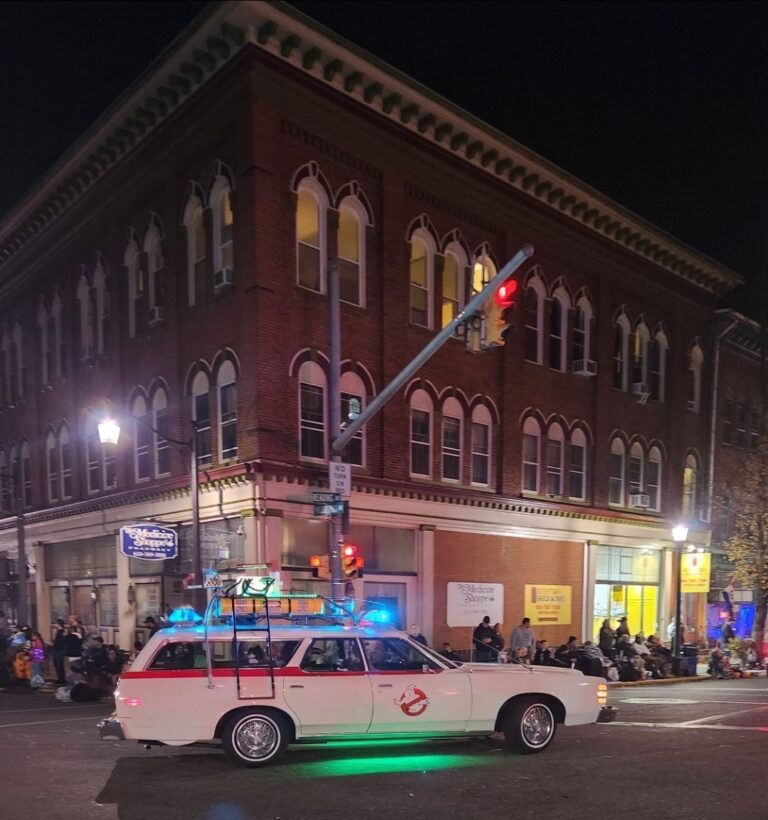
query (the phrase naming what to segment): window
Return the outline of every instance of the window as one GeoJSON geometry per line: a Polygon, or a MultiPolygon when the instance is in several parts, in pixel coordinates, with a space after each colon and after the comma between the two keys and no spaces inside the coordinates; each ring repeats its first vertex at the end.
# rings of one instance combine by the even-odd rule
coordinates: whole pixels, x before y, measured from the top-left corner
{"type": "Polygon", "coordinates": [[[365,302],[365,226],[367,222],[367,214],[358,200],[353,197],[347,197],[340,203],[337,242],[337,249],[339,269],[339,290],[341,300],[355,305],[364,306],[365,302]]]}
{"type": "Polygon", "coordinates": [[[586,438],[582,430],[576,428],[571,435],[569,447],[568,477],[569,487],[568,496],[574,500],[585,500],[586,448],[586,438]]]}
{"type": "Polygon", "coordinates": [[[155,391],[152,400],[152,413],[153,417],[152,424],[155,430],[152,434],[154,453],[154,470],[156,478],[170,474],[170,457],[169,444],[167,437],[169,420],[167,395],[165,389],[160,388],[155,391]]]}
{"type": "Polygon", "coordinates": [[[661,508],[661,466],[662,460],[660,450],[656,447],[652,447],[649,452],[648,459],[646,463],[646,490],[649,500],[648,509],[651,511],[659,511],[661,508]]]}
{"type": "Polygon", "coordinates": [[[688,399],[688,409],[696,413],[700,411],[701,385],[701,374],[703,359],[703,355],[701,347],[697,343],[692,346],[689,356],[688,383],[687,397],[688,399]]]}
{"type": "Polygon", "coordinates": [[[681,512],[683,519],[691,519],[696,517],[697,494],[698,472],[698,463],[696,458],[693,454],[689,454],[686,458],[684,466],[683,476],[682,508],[681,512]]]}
{"type": "Polygon", "coordinates": [[[237,458],[238,451],[237,430],[237,407],[236,374],[234,366],[231,361],[225,361],[219,369],[218,374],[219,436],[220,460],[224,461],[237,458]]]}
{"type": "Polygon", "coordinates": [[[61,474],[61,497],[64,501],[73,497],[73,486],[72,463],[71,446],[68,427],[64,426],[59,431],[58,439],[59,449],[59,459],[61,474]]]}
{"type": "Polygon", "coordinates": [[[301,662],[300,668],[308,672],[360,672],[365,670],[357,639],[335,639],[315,638],[311,642],[301,662]]]}
{"type": "Polygon", "coordinates": [[[488,408],[483,405],[477,405],[472,412],[471,441],[471,483],[487,487],[490,483],[490,461],[491,429],[492,419],[488,408]]]}
{"type": "Polygon", "coordinates": [[[434,242],[425,229],[418,229],[411,239],[410,244],[410,289],[409,293],[410,315],[410,323],[431,328],[432,298],[432,287],[434,271],[434,242]]]}
{"type": "Polygon", "coordinates": [[[613,385],[615,389],[627,390],[627,369],[629,328],[629,324],[626,316],[622,315],[617,320],[614,332],[614,368],[613,385]]]}
{"type": "Polygon", "coordinates": [[[227,177],[220,173],[214,179],[209,200],[209,205],[211,209],[213,241],[214,287],[218,284],[231,284],[231,279],[225,282],[223,278],[216,279],[224,271],[232,272],[234,267],[233,260],[233,235],[234,217],[232,205],[232,194],[231,185],[227,177]]]}
{"type": "Polygon", "coordinates": [[[32,507],[32,472],[30,450],[29,444],[25,439],[21,446],[21,460],[20,465],[23,499],[23,504],[26,509],[32,507]]]}
{"type": "MultiPolygon", "coordinates": [[[[352,411],[356,404],[357,416],[361,413],[365,406],[365,388],[361,378],[354,372],[348,371],[342,374],[340,382],[341,400],[341,423],[342,427],[354,420],[352,411]]],[[[361,428],[352,438],[345,448],[342,457],[343,461],[358,466],[365,466],[365,429],[361,428]]]]}
{"type": "MultiPolygon", "coordinates": [[[[486,286],[497,274],[496,266],[488,254],[488,248],[484,246],[476,258],[473,266],[472,285],[472,291],[473,295],[482,291],[486,286]]],[[[486,344],[492,341],[492,337],[493,329],[488,326],[490,322],[494,321],[491,315],[484,315],[482,328],[480,336],[481,342],[486,344]]]]}
{"type": "Polygon", "coordinates": [[[628,470],[628,492],[630,495],[642,493],[643,483],[643,464],[644,458],[642,446],[637,441],[631,445],[630,452],[628,470]]]}
{"type": "Polygon", "coordinates": [[[139,247],[136,239],[132,238],[129,242],[124,255],[124,264],[127,270],[129,294],[128,304],[129,318],[129,334],[131,338],[137,336],[139,314],[138,307],[144,295],[144,281],[140,263],[139,247]]]}
{"type": "Polygon", "coordinates": [[[658,331],[650,345],[650,398],[655,401],[662,402],[665,400],[665,380],[666,360],[668,344],[664,333],[658,331]]]}
{"type": "Polygon", "coordinates": [[[555,424],[549,428],[547,436],[547,459],[546,463],[547,479],[547,495],[559,497],[563,494],[563,461],[564,439],[563,431],[559,425],[555,424]]]}
{"type": "Polygon", "coordinates": [[[538,422],[535,419],[528,417],[523,424],[522,451],[523,491],[527,492],[538,493],[539,487],[540,443],[541,434],[538,422]]]}
{"type": "Polygon", "coordinates": [[[297,281],[300,286],[318,292],[324,292],[323,263],[325,252],[324,232],[327,203],[319,198],[321,189],[316,185],[311,185],[309,180],[302,180],[297,197],[296,226],[297,252],[297,281]]]}
{"type": "Polygon", "coordinates": [[[107,289],[107,282],[106,269],[100,258],[93,273],[93,288],[95,299],[94,311],[95,337],[95,353],[102,356],[106,351],[105,327],[109,312],[109,293],[107,289]]]}
{"type": "Polygon", "coordinates": [[[325,374],[320,366],[313,362],[304,362],[299,371],[300,458],[322,460],[326,459],[326,441],[327,437],[325,424],[326,414],[326,381],[325,374]]]}
{"type": "Polygon", "coordinates": [[[192,419],[194,423],[194,433],[196,435],[197,453],[198,466],[209,465],[212,461],[211,411],[210,402],[210,388],[208,376],[200,370],[195,376],[192,385],[192,419]]]}
{"type": "Polygon", "coordinates": [[[196,305],[204,289],[205,275],[206,239],[203,204],[201,198],[197,195],[191,195],[186,205],[183,221],[186,233],[187,259],[188,306],[196,305]]]}
{"type": "Polygon", "coordinates": [[[429,670],[438,670],[442,667],[436,660],[407,641],[397,638],[364,640],[364,648],[369,667],[373,671],[402,671],[423,672],[425,668],[429,670]]]}
{"type": "Polygon", "coordinates": [[[53,502],[57,501],[59,496],[59,458],[56,438],[53,432],[49,431],[46,435],[45,443],[46,457],[47,491],[48,501],[53,502]]]}
{"type": "Polygon", "coordinates": [[[523,296],[524,347],[525,357],[527,361],[540,364],[542,360],[542,318],[544,291],[539,279],[535,278],[528,283],[523,296]]]}
{"type": "Polygon", "coordinates": [[[442,480],[459,482],[462,478],[462,451],[463,413],[461,406],[455,398],[448,398],[443,405],[442,414],[442,480]]]}
{"type": "Polygon", "coordinates": [[[734,440],[733,436],[734,420],[734,403],[732,399],[728,398],[725,402],[723,424],[722,443],[729,446],[733,444],[734,440]]]}
{"type": "Polygon", "coordinates": [[[609,482],[609,504],[619,506],[623,505],[624,501],[625,448],[622,440],[615,437],[611,443],[609,482]]]}
{"type": "Polygon", "coordinates": [[[443,266],[442,283],[441,327],[445,327],[453,321],[463,307],[463,282],[465,263],[465,259],[463,251],[458,243],[451,243],[446,249],[443,266]]]}
{"type": "Polygon", "coordinates": [[[153,221],[147,232],[144,243],[144,248],[147,258],[148,307],[150,311],[150,321],[161,319],[159,311],[165,304],[164,263],[163,250],[163,236],[153,214],[153,221]]]}
{"type": "Polygon", "coordinates": [[[568,314],[570,304],[567,293],[560,287],[554,295],[550,303],[549,330],[549,368],[563,372],[566,368],[566,341],[568,314]]]}
{"type": "Polygon", "coordinates": [[[116,485],[116,462],[113,454],[107,452],[106,448],[102,446],[99,437],[95,418],[91,417],[86,424],[85,435],[85,449],[88,492],[92,494],[104,490],[113,489],[116,485]]]}
{"type": "Polygon", "coordinates": [[[151,474],[150,469],[150,450],[151,432],[148,419],[146,402],[143,397],[137,397],[133,403],[131,411],[134,421],[134,466],[135,480],[139,482],[148,480],[151,474]]]}
{"type": "Polygon", "coordinates": [[[412,476],[431,477],[431,433],[432,403],[427,393],[422,390],[416,390],[411,398],[410,405],[410,470],[412,476]]]}
{"type": "Polygon", "coordinates": [[[736,443],[736,447],[743,449],[747,449],[747,407],[744,403],[738,405],[737,416],[736,443]]]}
{"type": "Polygon", "coordinates": [[[586,297],[582,297],[577,303],[575,312],[572,339],[572,359],[574,368],[580,369],[585,365],[579,364],[589,360],[591,352],[591,330],[592,308],[590,303],[586,297]]]}
{"type": "Polygon", "coordinates": [[[633,389],[638,392],[649,392],[647,388],[648,382],[648,359],[649,333],[647,328],[644,324],[640,324],[637,328],[632,338],[633,345],[632,356],[632,379],[633,389]],[[643,385],[643,387],[635,387],[635,385],[643,385]]]}

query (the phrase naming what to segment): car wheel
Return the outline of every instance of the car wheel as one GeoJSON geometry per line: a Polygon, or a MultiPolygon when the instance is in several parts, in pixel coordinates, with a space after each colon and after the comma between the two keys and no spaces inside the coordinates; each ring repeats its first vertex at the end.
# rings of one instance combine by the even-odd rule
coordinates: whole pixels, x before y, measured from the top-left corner
{"type": "Polygon", "coordinates": [[[277,712],[270,710],[249,710],[251,711],[237,713],[227,720],[222,730],[222,745],[229,758],[239,765],[249,767],[263,766],[276,760],[285,752],[289,741],[289,732],[287,720],[277,712]]]}
{"type": "Polygon", "coordinates": [[[531,754],[543,751],[550,743],[555,735],[557,723],[550,705],[544,700],[533,697],[527,697],[514,702],[504,715],[502,726],[505,737],[505,745],[508,750],[524,754],[531,754]]]}

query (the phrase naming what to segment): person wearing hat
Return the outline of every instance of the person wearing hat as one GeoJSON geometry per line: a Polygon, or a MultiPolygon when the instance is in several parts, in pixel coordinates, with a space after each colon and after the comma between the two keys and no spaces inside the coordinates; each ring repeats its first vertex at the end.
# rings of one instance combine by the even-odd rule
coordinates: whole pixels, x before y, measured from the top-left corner
{"type": "Polygon", "coordinates": [[[149,631],[149,636],[150,638],[161,628],[157,623],[155,618],[151,616],[147,616],[144,621],[144,625],[149,631]]]}
{"type": "Polygon", "coordinates": [[[625,635],[631,637],[630,631],[628,625],[628,620],[626,616],[625,616],[620,619],[619,624],[617,628],[615,633],[617,642],[625,635]]]}

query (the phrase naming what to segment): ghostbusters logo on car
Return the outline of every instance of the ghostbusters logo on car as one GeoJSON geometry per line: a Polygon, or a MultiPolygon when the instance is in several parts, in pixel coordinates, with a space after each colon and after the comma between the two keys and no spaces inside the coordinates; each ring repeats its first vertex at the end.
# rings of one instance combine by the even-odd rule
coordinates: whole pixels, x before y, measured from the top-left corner
{"type": "Polygon", "coordinates": [[[430,703],[425,693],[420,689],[411,684],[406,689],[399,698],[394,699],[394,704],[398,706],[406,716],[415,717],[419,716],[424,713],[430,703]]]}

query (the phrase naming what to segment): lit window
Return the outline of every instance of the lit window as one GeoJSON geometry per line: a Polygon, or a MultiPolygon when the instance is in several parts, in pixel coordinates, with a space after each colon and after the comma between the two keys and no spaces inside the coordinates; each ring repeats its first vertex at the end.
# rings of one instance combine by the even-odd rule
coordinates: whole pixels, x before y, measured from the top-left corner
{"type": "Polygon", "coordinates": [[[365,211],[357,200],[348,196],[340,203],[337,245],[339,272],[339,291],[341,300],[356,305],[363,306],[365,302],[364,294],[365,246],[364,217],[365,211]]]}
{"type": "Polygon", "coordinates": [[[700,409],[701,384],[703,357],[702,349],[698,344],[694,344],[689,355],[688,382],[688,400],[687,405],[689,410],[698,413],[700,409]]]}
{"type": "Polygon", "coordinates": [[[463,307],[463,281],[465,264],[463,251],[457,243],[453,243],[445,250],[442,280],[441,326],[445,327],[453,321],[463,307]]]}
{"type": "Polygon", "coordinates": [[[682,516],[685,520],[695,518],[696,514],[698,474],[698,463],[695,455],[689,454],[686,458],[683,473],[682,516]]]}
{"type": "Polygon", "coordinates": [[[471,443],[472,472],[471,479],[473,484],[485,486],[490,485],[491,433],[491,416],[488,408],[482,405],[477,405],[472,412],[471,443]]]}
{"type": "Polygon", "coordinates": [[[642,493],[643,481],[643,451],[642,446],[636,442],[631,447],[630,452],[628,470],[628,491],[629,495],[642,493]]]}
{"type": "Polygon", "coordinates": [[[611,444],[609,483],[609,504],[619,506],[623,505],[624,501],[625,457],[625,448],[623,442],[616,437],[611,444]]]}
{"type": "MultiPolygon", "coordinates": [[[[476,294],[482,291],[497,274],[497,268],[484,247],[476,258],[473,265],[472,278],[472,295],[476,294]]],[[[498,318],[492,313],[496,308],[495,302],[491,300],[482,320],[482,327],[480,337],[481,343],[488,343],[492,341],[494,323],[498,318]]]]}
{"type": "Polygon", "coordinates": [[[637,327],[633,336],[632,365],[632,379],[633,389],[637,392],[648,392],[648,359],[649,333],[647,327],[642,324],[637,327]]]}
{"type": "Polygon", "coordinates": [[[220,419],[220,457],[223,461],[237,458],[238,451],[237,430],[237,405],[236,374],[234,366],[231,361],[224,361],[218,373],[218,382],[219,394],[218,398],[220,419]]]}
{"type": "Polygon", "coordinates": [[[425,231],[419,230],[410,240],[410,323],[431,328],[432,281],[433,280],[434,248],[431,238],[425,231]]]}
{"type": "Polygon", "coordinates": [[[539,489],[540,439],[541,435],[538,423],[533,418],[527,418],[524,423],[523,428],[522,444],[523,490],[527,492],[538,493],[539,489]]]}
{"type": "MultiPolygon", "coordinates": [[[[144,250],[146,254],[147,262],[148,307],[151,312],[155,308],[161,309],[164,305],[165,301],[164,287],[164,275],[163,238],[158,225],[153,222],[150,226],[145,237],[144,250]]],[[[150,321],[157,317],[150,314],[150,321]]]]}
{"type": "Polygon", "coordinates": [[[579,428],[572,433],[569,448],[568,478],[569,486],[568,494],[571,499],[578,500],[585,500],[586,446],[586,439],[584,434],[579,428]]]}
{"type": "Polygon", "coordinates": [[[300,457],[305,459],[324,460],[326,456],[326,382],[325,375],[319,365],[311,362],[305,362],[299,370],[299,409],[300,457]]]}
{"type": "Polygon", "coordinates": [[[209,202],[212,217],[214,289],[221,286],[232,284],[233,261],[233,235],[234,215],[232,205],[232,193],[230,181],[219,168],[220,172],[216,176],[210,191],[209,202]]]}
{"type": "Polygon", "coordinates": [[[649,500],[648,509],[652,511],[659,511],[661,507],[661,466],[662,460],[660,450],[656,447],[651,447],[648,459],[646,463],[646,490],[649,500]]]}
{"type": "Polygon", "coordinates": [[[212,462],[211,409],[210,404],[210,386],[208,376],[200,370],[195,376],[192,386],[192,416],[195,426],[197,460],[199,466],[207,465],[212,462]]]}
{"type": "Polygon", "coordinates": [[[427,477],[431,476],[431,433],[432,403],[427,393],[422,390],[416,390],[413,395],[410,404],[410,471],[412,475],[427,477]]]}
{"type": "Polygon", "coordinates": [[[297,201],[296,224],[298,279],[299,286],[323,293],[322,264],[323,249],[322,234],[323,221],[321,215],[321,207],[315,192],[307,188],[303,188],[298,191],[297,201]]]}

